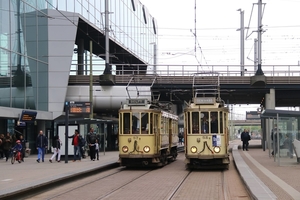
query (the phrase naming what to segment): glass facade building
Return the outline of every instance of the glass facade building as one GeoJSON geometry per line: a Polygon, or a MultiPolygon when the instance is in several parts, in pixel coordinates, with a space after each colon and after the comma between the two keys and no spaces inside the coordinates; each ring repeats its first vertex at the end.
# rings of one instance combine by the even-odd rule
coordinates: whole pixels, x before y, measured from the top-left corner
{"type": "MultiPolygon", "coordinates": [[[[86,66],[84,75],[88,75],[90,61],[88,43],[93,40],[93,70],[102,72],[104,65],[104,57],[99,55],[100,50],[105,51],[104,39],[106,31],[109,35],[109,43],[114,47],[114,51],[126,52],[126,55],[120,53],[118,58],[123,62],[129,54],[137,60],[139,64],[147,65],[153,63],[154,49],[157,42],[157,26],[154,18],[148,13],[147,8],[137,0],[14,0],[0,0],[0,133],[11,132],[20,132],[24,133],[32,149],[35,142],[36,133],[40,130],[44,130],[49,139],[55,130],[54,120],[64,115],[64,107],[66,99],[70,74],[78,74],[79,64],[77,48],[83,50],[85,57],[83,61],[86,66]],[[18,123],[22,110],[32,110],[37,112],[36,120],[32,123],[28,123],[25,127],[21,127],[18,123]],[[105,23],[106,14],[108,14],[108,27],[105,23]],[[108,9],[105,8],[108,1],[108,9]]],[[[111,60],[110,65],[115,66],[111,60]]],[[[133,63],[123,63],[128,65],[133,63]]]]}
{"type": "MultiPolygon", "coordinates": [[[[51,79],[58,76],[51,76],[50,72],[54,67],[51,62],[51,58],[56,57],[56,60],[68,59],[72,59],[68,67],[69,73],[71,69],[76,70],[77,66],[73,50],[76,46],[75,42],[76,36],[79,26],[77,17],[85,20],[101,33],[105,33],[105,0],[29,0],[25,1],[17,0],[0,0],[0,14],[1,18],[0,27],[0,89],[1,93],[0,102],[0,106],[15,108],[39,110],[52,112],[54,108],[48,105],[52,102],[51,91],[51,79]],[[56,41],[70,40],[72,34],[76,34],[71,48],[64,50],[72,51],[73,55],[61,55],[57,52],[53,54],[52,50],[61,48],[56,41]],[[51,29],[53,23],[60,24],[62,27],[66,21],[75,33],[70,34],[66,31],[54,32],[51,29]],[[59,35],[60,37],[55,37],[52,35],[59,35]]],[[[133,55],[139,58],[145,64],[150,63],[153,58],[154,46],[157,42],[156,27],[155,19],[149,14],[146,7],[137,0],[108,0],[109,24],[109,34],[110,40],[123,47],[133,55]]],[[[54,110],[63,112],[63,105],[59,105],[59,109],[54,110]]],[[[55,87],[67,87],[63,81],[60,86],[56,85],[55,87]]],[[[97,58],[99,62],[93,60],[94,63],[101,63],[101,59],[97,58]]],[[[59,70],[54,70],[56,74],[59,74],[59,70]]]]}

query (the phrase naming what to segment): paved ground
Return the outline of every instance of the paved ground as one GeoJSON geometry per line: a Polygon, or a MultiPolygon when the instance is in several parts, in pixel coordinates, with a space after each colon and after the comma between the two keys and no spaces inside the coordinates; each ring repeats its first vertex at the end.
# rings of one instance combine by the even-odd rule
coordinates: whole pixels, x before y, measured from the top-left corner
{"type": "MultiPolygon", "coordinates": [[[[288,164],[282,166],[275,162],[273,157],[269,157],[269,151],[263,151],[260,145],[260,140],[251,140],[249,151],[243,151],[237,147],[242,143],[238,140],[230,141],[230,146],[233,148],[232,153],[235,164],[243,180],[255,199],[260,199],[264,200],[269,199],[278,199],[282,200],[287,199],[291,199],[300,200],[300,187],[299,180],[300,164],[296,163],[296,158],[289,160],[288,164]]],[[[16,163],[12,165],[9,161],[0,160],[0,199],[8,195],[13,193],[60,180],[65,178],[74,176],[80,174],[117,162],[118,158],[118,152],[105,152],[105,156],[103,152],[101,152],[99,161],[92,161],[88,158],[84,159],[80,162],[72,162],[72,159],[67,163],[63,160],[59,163],[55,162],[51,163],[49,161],[51,154],[46,154],[45,162],[37,163],[36,160],[36,155],[32,155],[25,159],[25,163],[16,163]]]]}

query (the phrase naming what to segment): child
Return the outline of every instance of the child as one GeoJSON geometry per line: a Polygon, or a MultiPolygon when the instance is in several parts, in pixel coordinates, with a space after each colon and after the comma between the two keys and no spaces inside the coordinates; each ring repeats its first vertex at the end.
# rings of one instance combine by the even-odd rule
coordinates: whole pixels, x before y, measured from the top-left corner
{"type": "Polygon", "coordinates": [[[17,139],[16,144],[12,149],[12,151],[16,151],[17,155],[18,155],[17,158],[18,162],[21,162],[22,154],[21,156],[22,148],[23,148],[20,140],[18,140],[17,139]]]}
{"type": "Polygon", "coordinates": [[[97,159],[98,161],[99,159],[99,146],[98,141],[96,138],[95,147],[95,152],[97,159]]]}

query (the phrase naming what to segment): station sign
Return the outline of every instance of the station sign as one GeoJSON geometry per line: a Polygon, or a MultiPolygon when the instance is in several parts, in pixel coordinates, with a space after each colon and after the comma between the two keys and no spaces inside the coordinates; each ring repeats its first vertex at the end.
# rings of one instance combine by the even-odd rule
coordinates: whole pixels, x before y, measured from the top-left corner
{"type": "Polygon", "coordinates": [[[91,103],[89,102],[80,102],[70,101],[69,104],[69,113],[72,114],[90,114],[91,112],[91,103]]]}
{"type": "Polygon", "coordinates": [[[260,113],[259,113],[256,111],[246,111],[246,120],[260,120],[260,113]]]}

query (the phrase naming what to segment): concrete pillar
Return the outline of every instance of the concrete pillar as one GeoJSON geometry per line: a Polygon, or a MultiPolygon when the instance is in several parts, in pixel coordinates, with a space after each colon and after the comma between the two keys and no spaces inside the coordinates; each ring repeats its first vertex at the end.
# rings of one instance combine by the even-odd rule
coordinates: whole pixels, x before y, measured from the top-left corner
{"type": "MultiPolygon", "coordinates": [[[[262,144],[263,144],[263,149],[264,147],[268,148],[269,144],[271,144],[270,135],[271,135],[271,131],[273,127],[273,119],[265,119],[265,130],[263,130],[263,138],[265,138],[265,139],[262,144]],[[264,146],[265,145],[267,146],[264,146]]],[[[270,89],[270,93],[265,95],[265,108],[268,109],[275,109],[275,89],[270,89]]]]}
{"type": "Polygon", "coordinates": [[[84,69],[84,41],[83,39],[79,39],[77,51],[77,64],[78,66],[77,71],[77,75],[83,75],[84,69]]]}

